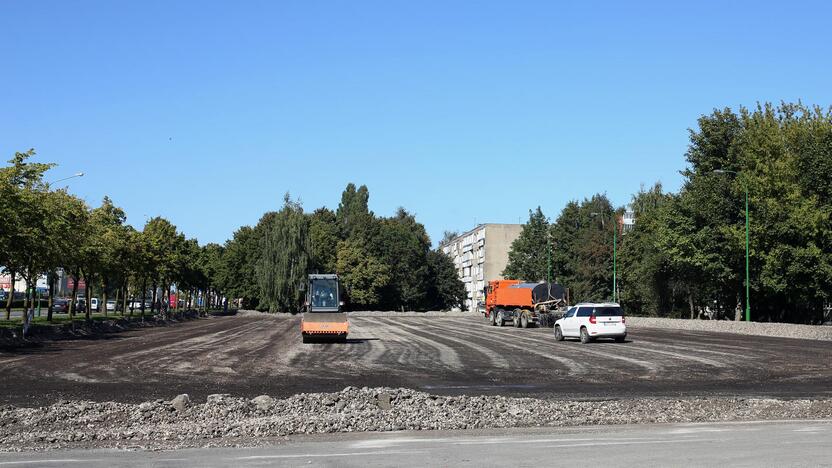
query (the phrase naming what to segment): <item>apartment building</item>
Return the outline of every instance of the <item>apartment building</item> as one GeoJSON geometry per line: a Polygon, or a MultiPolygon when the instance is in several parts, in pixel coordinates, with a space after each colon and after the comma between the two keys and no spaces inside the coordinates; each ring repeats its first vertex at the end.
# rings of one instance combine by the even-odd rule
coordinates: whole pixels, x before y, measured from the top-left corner
{"type": "Polygon", "coordinates": [[[459,277],[465,285],[468,299],[466,305],[469,310],[476,310],[479,303],[484,302],[484,289],[489,281],[503,279],[502,273],[508,263],[508,256],[512,243],[519,237],[523,226],[519,224],[501,224],[491,223],[479,225],[473,229],[441,245],[442,250],[452,259],[457,270],[459,277]]]}

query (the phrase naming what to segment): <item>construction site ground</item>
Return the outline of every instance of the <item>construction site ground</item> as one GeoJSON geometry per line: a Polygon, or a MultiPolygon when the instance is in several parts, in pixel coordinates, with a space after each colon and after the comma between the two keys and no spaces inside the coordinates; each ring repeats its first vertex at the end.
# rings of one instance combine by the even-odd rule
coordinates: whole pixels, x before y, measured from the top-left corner
{"type": "Polygon", "coordinates": [[[66,399],[135,402],[169,398],[185,392],[198,401],[210,394],[227,393],[242,397],[266,394],[278,397],[299,393],[339,391],[347,386],[407,387],[436,394],[487,394],[567,399],[657,397],[732,396],[792,398],[829,398],[832,394],[832,343],[827,341],[632,327],[626,343],[600,342],[583,345],[576,341],[554,342],[551,328],[518,329],[493,327],[477,316],[433,317],[351,317],[351,335],[346,343],[303,344],[299,332],[299,316],[253,314],[245,316],[219,316],[186,322],[170,327],[133,330],[90,339],[49,342],[37,347],[0,352],[2,403],[20,406],[39,406],[66,399]]]}

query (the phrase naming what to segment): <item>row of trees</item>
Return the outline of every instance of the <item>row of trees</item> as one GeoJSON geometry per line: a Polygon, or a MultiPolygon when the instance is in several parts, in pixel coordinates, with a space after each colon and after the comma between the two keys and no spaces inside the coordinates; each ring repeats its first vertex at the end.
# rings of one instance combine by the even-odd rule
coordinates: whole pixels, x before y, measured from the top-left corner
{"type": "MultiPolygon", "coordinates": [[[[634,229],[618,237],[618,299],[630,313],[665,316],[740,318],[745,305],[745,194],[747,190],[750,217],[749,250],[750,301],[753,320],[816,323],[829,319],[829,307],[832,302],[832,111],[798,104],[760,105],[756,109],[718,110],[699,119],[697,129],[691,131],[683,186],[678,193],[666,193],[660,184],[641,190],[632,197],[631,208],[637,217],[634,229]]],[[[539,209],[530,213],[529,222],[514,246],[505,272],[508,276],[532,280],[545,279],[549,248],[556,278],[571,290],[573,300],[609,300],[612,296],[613,228],[621,228],[618,220],[624,208],[614,208],[603,194],[580,202],[569,203],[551,225],[539,209]]]]}
{"type": "MultiPolygon", "coordinates": [[[[48,320],[52,321],[52,302],[58,271],[63,270],[73,278],[69,313],[74,318],[79,279],[86,283],[85,297],[99,296],[103,305],[110,297],[121,303],[122,310],[128,310],[128,298],[141,298],[142,308],[150,287],[153,310],[162,301],[157,292],[162,290],[165,300],[172,290],[191,307],[198,295],[215,302],[220,295],[210,268],[218,262],[219,245],[200,247],[195,239],[187,239],[166,219],[159,217],[148,220],[141,232],[126,224],[126,213],[106,196],[99,207],[90,209],[84,201],[63,189],[53,190],[43,177],[54,165],[31,162],[34,150],[15,154],[8,166],[0,168],[0,268],[11,276],[12,285],[16,278],[22,278],[27,284],[25,303],[32,304],[36,279],[45,274],[49,288],[48,320]]],[[[10,317],[14,295],[9,293],[5,307],[6,320],[10,317]]],[[[91,313],[91,301],[86,301],[87,307],[83,312],[88,319],[91,313]]]]}
{"type": "Polygon", "coordinates": [[[463,305],[465,290],[450,259],[441,252],[431,249],[431,243],[424,227],[414,216],[401,207],[393,217],[378,217],[368,209],[369,192],[366,187],[349,184],[344,191],[336,211],[323,207],[306,214],[301,205],[286,195],[281,211],[266,213],[255,227],[242,226],[224,246],[219,277],[229,295],[243,300],[243,306],[273,311],[296,311],[302,304],[306,274],[311,273],[338,273],[346,293],[349,308],[404,309],[413,310],[444,309],[463,305]]]}

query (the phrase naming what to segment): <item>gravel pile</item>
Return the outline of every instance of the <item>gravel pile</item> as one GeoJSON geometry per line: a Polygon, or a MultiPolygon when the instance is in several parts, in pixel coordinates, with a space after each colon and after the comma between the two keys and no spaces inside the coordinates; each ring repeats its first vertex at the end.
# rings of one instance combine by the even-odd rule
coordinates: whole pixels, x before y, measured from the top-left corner
{"type": "Polygon", "coordinates": [[[732,333],[749,335],[820,340],[832,341],[832,326],[816,325],[807,325],[780,323],[725,321],[721,320],[694,320],[647,317],[627,317],[627,326],[634,328],[642,327],[647,328],[658,328],[732,333]]]}
{"type": "Polygon", "coordinates": [[[70,447],[167,448],[226,445],[252,445],[264,439],[294,434],[375,431],[493,428],[609,424],[786,419],[794,418],[809,419],[832,418],[832,399],[812,400],[733,399],[729,398],[672,400],[652,399],[598,401],[561,401],[491,396],[438,396],[408,389],[348,387],[337,393],[298,394],[285,399],[277,399],[264,395],[249,400],[222,394],[210,395],[206,402],[196,403],[185,395],[180,395],[170,401],[159,400],[137,404],[106,402],[64,401],[45,407],[34,408],[0,407],[0,450],[36,450],[70,447]]]}

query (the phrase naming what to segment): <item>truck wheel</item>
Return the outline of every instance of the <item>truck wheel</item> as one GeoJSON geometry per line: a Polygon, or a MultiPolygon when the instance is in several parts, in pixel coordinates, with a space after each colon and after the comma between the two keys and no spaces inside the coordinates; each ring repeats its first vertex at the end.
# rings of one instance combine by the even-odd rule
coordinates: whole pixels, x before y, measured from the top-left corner
{"type": "Polygon", "coordinates": [[[496,319],[497,326],[502,327],[505,325],[505,321],[504,319],[503,312],[501,311],[499,311],[496,319]]]}
{"type": "Polygon", "coordinates": [[[555,325],[554,329],[554,333],[555,341],[563,341],[564,339],[560,326],[555,325]]]}
{"type": "Polygon", "coordinates": [[[519,328],[520,326],[519,317],[516,315],[515,315],[512,320],[512,324],[515,328],[519,328]]]}
{"type": "Polygon", "coordinates": [[[582,344],[586,344],[590,342],[592,340],[588,333],[587,329],[583,326],[580,330],[580,340],[582,344]]]}
{"type": "Polygon", "coordinates": [[[494,326],[496,325],[496,321],[495,316],[496,315],[494,310],[492,310],[488,315],[488,320],[490,324],[490,325],[494,326]]]}
{"type": "Polygon", "coordinates": [[[529,317],[527,313],[522,313],[520,319],[520,324],[523,329],[529,328],[529,317]]]}

